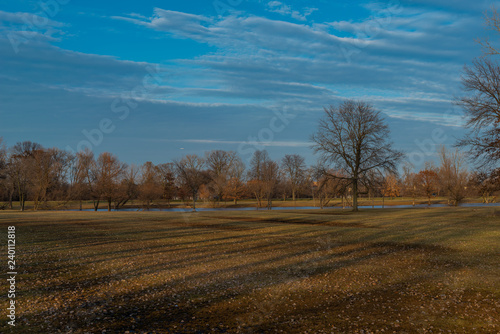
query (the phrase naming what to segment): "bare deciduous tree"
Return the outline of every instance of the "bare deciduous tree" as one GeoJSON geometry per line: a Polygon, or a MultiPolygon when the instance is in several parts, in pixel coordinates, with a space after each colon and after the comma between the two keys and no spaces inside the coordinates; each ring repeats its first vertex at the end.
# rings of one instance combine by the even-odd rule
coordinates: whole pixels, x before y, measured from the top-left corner
{"type": "Polygon", "coordinates": [[[133,165],[127,166],[123,174],[122,180],[118,186],[114,201],[114,205],[115,209],[119,209],[124,206],[130,200],[136,199],[139,195],[139,187],[137,184],[137,176],[139,172],[139,169],[136,165],[132,164],[133,165]]]}
{"type": "MultiPolygon", "coordinates": [[[[486,12],[484,17],[485,23],[488,29],[492,30],[500,34],[500,16],[498,12],[495,7],[492,7],[490,12],[486,12]]],[[[483,53],[488,56],[495,55],[499,55],[500,53],[496,47],[488,39],[478,40],[479,44],[483,47],[483,53]]]]}
{"type": "Polygon", "coordinates": [[[90,168],[85,164],[85,152],[78,152],[70,158],[71,160],[69,171],[69,181],[70,191],[68,195],[68,200],[79,200],[79,209],[82,210],[82,201],[85,199],[90,199],[90,191],[89,187],[87,183],[87,179],[88,173],[90,168]]]}
{"type": "MultiPolygon", "coordinates": [[[[463,76],[461,77],[463,89],[468,94],[456,99],[455,103],[464,108],[467,121],[466,126],[470,131],[463,139],[458,142],[458,146],[469,148],[472,159],[481,166],[495,167],[500,160],[500,68],[497,60],[490,56],[498,56],[500,53],[496,47],[487,39],[478,41],[483,48],[483,56],[479,58],[474,59],[471,66],[465,66],[463,76]]],[[[485,12],[485,22],[487,27],[497,33],[500,33],[500,16],[496,9],[492,7],[490,12],[485,12]]]]}
{"type": "Polygon", "coordinates": [[[439,170],[440,181],[443,189],[446,193],[448,197],[448,203],[457,206],[465,199],[467,192],[467,186],[469,182],[469,175],[465,167],[465,155],[457,150],[450,152],[443,146],[441,146],[439,153],[441,163],[439,170]]]}
{"type": "Polygon", "coordinates": [[[4,138],[0,137],[0,179],[5,179],[6,177],[5,172],[7,164],[7,150],[6,146],[2,143],[4,138]]]}
{"type": "Polygon", "coordinates": [[[104,199],[108,204],[108,211],[111,211],[112,205],[112,201],[115,199],[120,182],[126,168],[126,164],[120,162],[117,157],[108,152],[102,152],[99,156],[95,164],[94,171],[96,178],[97,191],[99,195],[99,198],[104,199]]]}
{"type": "Polygon", "coordinates": [[[328,205],[333,198],[340,197],[342,200],[342,206],[344,207],[347,201],[347,195],[350,182],[348,182],[346,174],[339,171],[330,170],[326,174],[323,166],[320,165],[313,167],[312,180],[313,178],[313,197],[318,200],[321,209],[328,205]]]}
{"type": "Polygon", "coordinates": [[[162,194],[162,190],[160,178],[160,174],[158,168],[151,162],[147,162],[142,165],[141,170],[141,176],[139,188],[140,198],[144,201],[146,205],[146,209],[149,210],[151,202],[156,199],[160,198],[162,194]]]}
{"type": "Polygon", "coordinates": [[[224,198],[224,190],[228,181],[232,178],[240,178],[244,170],[244,164],[234,151],[212,150],[214,151],[207,152],[205,160],[210,174],[211,180],[209,187],[211,188],[218,202],[219,201],[224,198]]]}
{"type": "Polygon", "coordinates": [[[46,149],[41,148],[33,151],[32,158],[30,161],[31,183],[31,191],[34,204],[34,210],[37,210],[42,202],[46,203],[49,190],[55,188],[59,188],[65,179],[70,160],[69,154],[65,151],[60,150],[56,148],[46,149]]]}
{"type": "Polygon", "coordinates": [[[31,190],[32,175],[31,171],[31,167],[33,163],[33,157],[36,151],[43,149],[43,148],[40,144],[29,141],[20,142],[13,146],[11,150],[12,152],[9,159],[9,174],[18,193],[21,211],[25,211],[25,203],[27,199],[29,191],[31,190]]]}
{"type": "Polygon", "coordinates": [[[480,171],[476,172],[471,175],[469,185],[475,189],[478,194],[482,197],[483,203],[488,204],[493,198],[493,193],[500,190],[500,170],[498,169],[492,172],[480,171]]]}
{"type": "Polygon", "coordinates": [[[175,183],[175,167],[173,163],[165,163],[157,166],[160,177],[162,188],[162,195],[163,199],[167,200],[168,205],[170,208],[170,201],[174,198],[177,193],[177,187],[175,183]]]}
{"type": "Polygon", "coordinates": [[[411,163],[407,162],[403,167],[403,177],[402,181],[403,187],[403,192],[404,196],[411,196],[412,198],[412,205],[415,206],[415,204],[417,193],[417,179],[416,174],[412,171],[414,167],[411,163]]]}
{"type": "Polygon", "coordinates": [[[268,160],[262,164],[261,168],[263,192],[265,198],[267,202],[266,206],[268,210],[272,210],[272,200],[276,195],[277,188],[280,178],[280,171],[279,164],[272,160],[268,160]]]}
{"type": "Polygon", "coordinates": [[[253,194],[257,201],[257,207],[262,207],[262,203],[265,193],[263,180],[264,166],[270,159],[267,151],[263,150],[258,150],[254,152],[254,153],[250,162],[250,167],[248,171],[248,180],[247,184],[250,191],[253,194]]]}
{"type": "MultiPolygon", "coordinates": [[[[7,179],[8,178],[7,169],[7,150],[6,146],[2,143],[3,139],[4,138],[0,137],[0,191],[0,196],[1,196],[3,192],[8,193],[12,196],[12,192],[10,192],[10,188],[9,183],[7,179]]],[[[0,208],[0,209],[4,209],[5,207],[3,204],[0,208]]]]}
{"type": "Polygon", "coordinates": [[[290,184],[292,195],[292,199],[295,203],[296,201],[297,190],[304,179],[306,169],[305,160],[302,156],[295,154],[291,155],[285,155],[282,161],[281,167],[287,179],[290,184]]]}
{"type": "Polygon", "coordinates": [[[178,176],[180,180],[190,193],[192,200],[193,211],[196,211],[196,202],[199,190],[202,185],[208,183],[210,179],[208,173],[204,170],[206,163],[204,159],[196,155],[188,155],[178,161],[174,162],[177,172],[178,176]]]}
{"type": "Polygon", "coordinates": [[[490,59],[485,58],[481,58],[473,61],[472,67],[465,67],[462,79],[463,89],[470,94],[457,99],[455,103],[464,108],[467,120],[466,127],[470,130],[468,134],[458,142],[459,147],[469,147],[471,156],[476,162],[483,166],[493,166],[500,161],[500,69],[499,64],[490,59]]]}
{"type": "Polygon", "coordinates": [[[224,199],[227,200],[233,200],[235,205],[236,205],[238,200],[243,198],[247,192],[247,190],[243,182],[238,177],[234,177],[230,179],[229,179],[225,186],[224,191],[224,199]]]}
{"type": "MultiPolygon", "coordinates": [[[[90,196],[93,202],[93,207],[96,212],[99,206],[100,200],[100,195],[97,180],[98,182],[98,174],[95,161],[93,152],[88,149],[82,152],[78,152],[76,156],[77,162],[76,160],[77,169],[80,174],[78,177],[78,182],[83,182],[80,184],[81,190],[81,196],[83,197],[90,196]]],[[[81,201],[80,203],[80,209],[81,207],[81,201]]]]}
{"type": "Polygon", "coordinates": [[[391,173],[387,173],[384,178],[384,181],[382,190],[382,194],[384,197],[388,197],[392,198],[400,196],[400,188],[398,179],[396,174],[391,173]]]}
{"type": "MultiPolygon", "coordinates": [[[[340,177],[348,181],[352,185],[353,197],[353,211],[358,211],[358,205],[359,185],[366,176],[369,171],[374,170],[396,172],[397,164],[403,156],[402,152],[392,149],[392,144],[389,140],[389,130],[379,112],[374,109],[372,105],[365,102],[348,100],[337,106],[331,106],[325,109],[325,117],[320,120],[318,130],[312,137],[314,151],[320,154],[323,162],[333,164],[335,170],[343,170],[348,173],[348,177],[340,177]]],[[[325,174],[336,179],[340,176],[331,175],[325,170],[325,174]]]]}
{"type": "Polygon", "coordinates": [[[438,175],[433,166],[427,165],[425,169],[419,172],[416,176],[416,183],[418,186],[418,190],[424,195],[428,198],[428,205],[431,205],[431,198],[436,191],[438,187],[439,179],[438,175]]]}

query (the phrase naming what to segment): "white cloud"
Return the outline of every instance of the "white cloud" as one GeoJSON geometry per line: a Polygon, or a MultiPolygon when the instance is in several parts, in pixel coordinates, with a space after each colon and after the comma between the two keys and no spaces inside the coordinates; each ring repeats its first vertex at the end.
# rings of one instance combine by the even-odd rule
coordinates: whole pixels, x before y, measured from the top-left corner
{"type": "Polygon", "coordinates": [[[203,16],[156,8],[155,7],[153,16],[149,18],[133,14],[129,15],[129,17],[113,16],[110,18],[127,21],[153,29],[161,31],[166,31],[178,36],[197,39],[204,38],[211,34],[209,29],[205,25],[212,23],[212,19],[203,16]]]}
{"type": "MultiPolygon", "coordinates": [[[[442,104],[449,106],[452,95],[458,91],[459,72],[463,64],[473,57],[471,52],[475,37],[470,25],[478,17],[437,10],[431,11],[410,7],[380,7],[372,8],[372,15],[363,21],[340,21],[321,24],[294,23],[250,15],[232,15],[220,18],[215,18],[156,9],[153,16],[147,20],[120,18],[159,31],[167,32],[179,38],[187,38],[216,47],[217,51],[183,63],[196,68],[192,73],[198,82],[210,82],[210,87],[186,87],[181,90],[186,96],[211,98],[215,99],[242,98],[253,99],[260,102],[302,106],[308,112],[338,100],[342,97],[363,98],[373,101],[379,106],[397,110],[392,114],[394,118],[415,119],[418,113],[420,119],[453,127],[456,121],[442,121],[439,117],[443,110],[442,104]],[[389,96],[403,96],[397,102],[391,102],[389,96]]],[[[269,8],[289,13],[289,8],[280,1],[267,2],[269,8]]]]}
{"type": "Polygon", "coordinates": [[[35,14],[23,12],[10,12],[0,11],[0,36],[8,39],[13,49],[18,52],[20,46],[29,42],[37,43],[38,42],[48,42],[59,41],[64,34],[62,28],[66,26],[66,25],[48,18],[46,14],[42,13],[35,14]]]}
{"type": "Polygon", "coordinates": [[[63,23],[52,20],[47,17],[47,15],[38,15],[30,13],[22,12],[14,12],[16,13],[1,11],[0,9],[0,21],[5,22],[13,23],[27,26],[31,27],[31,29],[51,27],[63,27],[64,25],[63,23]]]}
{"type": "MultiPolygon", "coordinates": [[[[173,141],[186,143],[207,144],[223,144],[234,145],[247,144],[251,145],[253,142],[243,141],[233,141],[223,140],[201,139],[185,139],[181,140],[175,140],[173,141]]],[[[266,147],[310,147],[312,142],[290,141],[270,141],[268,142],[259,142],[258,145],[266,147]]]]}
{"type": "Polygon", "coordinates": [[[267,11],[277,13],[284,16],[289,16],[297,20],[302,21],[306,21],[308,16],[312,14],[313,12],[319,10],[316,8],[305,8],[302,13],[300,11],[294,10],[290,6],[283,3],[279,1],[269,1],[266,6],[267,11]]]}

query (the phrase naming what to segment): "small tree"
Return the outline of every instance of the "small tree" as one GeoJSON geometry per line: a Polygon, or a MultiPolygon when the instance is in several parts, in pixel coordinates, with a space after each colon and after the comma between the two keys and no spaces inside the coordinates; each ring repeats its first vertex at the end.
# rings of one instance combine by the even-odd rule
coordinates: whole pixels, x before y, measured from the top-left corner
{"type": "MultiPolygon", "coordinates": [[[[97,211],[99,207],[99,204],[101,199],[100,190],[98,186],[98,176],[99,176],[96,163],[93,152],[87,149],[87,150],[77,153],[77,167],[80,171],[83,182],[81,186],[84,192],[89,195],[92,200],[94,210],[97,211]]],[[[81,201],[80,206],[81,208],[81,201]]]]}
{"type": "Polygon", "coordinates": [[[240,178],[244,170],[244,164],[234,151],[215,150],[206,153],[205,159],[211,180],[209,186],[215,197],[218,202],[224,198],[224,190],[228,181],[233,177],[240,178]]]}
{"type": "Polygon", "coordinates": [[[439,180],[438,175],[433,168],[428,166],[427,168],[419,172],[416,176],[417,183],[419,187],[420,192],[425,195],[428,199],[428,205],[431,205],[431,198],[437,189],[439,180]]]}
{"type": "Polygon", "coordinates": [[[268,210],[272,210],[272,199],[276,196],[277,188],[279,183],[280,177],[280,169],[278,163],[273,161],[269,160],[262,165],[262,181],[264,196],[267,202],[266,206],[268,210]]]}
{"type": "Polygon", "coordinates": [[[238,200],[243,199],[247,192],[247,190],[244,184],[239,178],[234,177],[230,179],[229,179],[225,186],[224,191],[225,200],[233,200],[235,205],[236,205],[238,200]]]}
{"type": "Polygon", "coordinates": [[[305,160],[302,156],[295,154],[292,155],[285,155],[282,160],[281,167],[288,182],[289,182],[292,194],[292,200],[296,203],[296,197],[298,189],[300,185],[303,181],[305,176],[306,167],[305,160]]]}
{"type": "Polygon", "coordinates": [[[119,185],[118,186],[114,201],[114,208],[117,210],[125,206],[128,201],[138,198],[140,193],[139,191],[139,187],[137,183],[137,177],[139,172],[139,168],[133,164],[126,167],[123,176],[119,185]]]}
{"type": "Polygon", "coordinates": [[[141,175],[139,189],[139,194],[140,198],[144,201],[147,210],[149,210],[151,202],[156,199],[161,198],[162,193],[162,189],[160,181],[160,175],[157,167],[151,162],[145,162],[141,167],[141,175]]]}
{"type": "Polygon", "coordinates": [[[196,202],[199,190],[202,185],[207,183],[211,180],[208,174],[204,169],[206,163],[204,159],[201,158],[196,155],[187,155],[179,161],[174,162],[180,180],[186,188],[190,193],[192,200],[193,211],[196,211],[196,202]]]}
{"type": "Polygon", "coordinates": [[[347,179],[347,175],[341,171],[337,171],[329,170],[327,175],[321,167],[319,170],[317,165],[316,167],[317,171],[313,174],[315,181],[313,182],[314,196],[318,199],[320,208],[322,209],[329,204],[332,199],[338,197],[342,198],[342,204],[344,208],[347,199],[347,195],[350,184],[347,179]],[[334,175],[336,177],[331,177],[330,175],[334,175]]]}
{"type": "Polygon", "coordinates": [[[127,166],[119,161],[117,157],[108,152],[105,152],[100,154],[94,166],[94,173],[96,177],[96,186],[99,197],[105,200],[108,204],[108,211],[111,211],[112,206],[112,202],[116,197],[118,188],[127,166]]]}
{"type": "Polygon", "coordinates": [[[483,171],[476,172],[471,175],[469,184],[477,191],[482,198],[483,202],[487,204],[491,201],[493,193],[500,190],[500,168],[490,173],[483,171]]]}
{"type": "Polygon", "coordinates": [[[441,164],[439,168],[440,179],[442,186],[448,197],[448,202],[456,206],[462,202],[465,198],[467,193],[467,186],[469,182],[469,175],[464,166],[465,164],[465,155],[457,150],[450,152],[443,146],[442,146],[439,153],[441,164]]]}
{"type": "Polygon", "coordinates": [[[162,196],[167,202],[170,208],[170,203],[172,199],[174,199],[177,194],[177,190],[175,175],[175,165],[172,163],[165,163],[157,166],[159,172],[161,185],[163,190],[162,192],[162,196]]]}
{"type": "MultiPolygon", "coordinates": [[[[7,190],[10,188],[9,184],[7,180],[8,176],[7,171],[7,149],[3,143],[2,142],[3,140],[1,136],[0,139],[0,190],[7,190]]],[[[4,208],[3,204],[0,208],[0,209],[4,209],[4,208]]],[[[0,197],[2,195],[1,191],[0,193],[0,197]]]]}
{"type": "Polygon", "coordinates": [[[34,153],[44,148],[40,144],[27,141],[24,142],[18,142],[11,150],[11,154],[9,158],[9,174],[17,191],[20,203],[21,211],[25,211],[25,203],[29,193],[34,189],[32,188],[33,182],[33,176],[32,169],[34,162],[34,153]]]}
{"type": "Polygon", "coordinates": [[[34,210],[37,210],[42,202],[46,203],[49,191],[54,189],[61,185],[66,177],[66,172],[70,163],[71,158],[67,152],[57,149],[58,148],[46,149],[40,148],[32,152],[32,158],[30,161],[31,183],[31,191],[34,204],[34,210]]]}
{"type": "Polygon", "coordinates": [[[396,197],[400,196],[400,188],[398,179],[396,175],[391,173],[388,173],[384,178],[384,180],[382,192],[384,197],[390,197],[392,200],[395,196],[396,197]]]}
{"type": "Polygon", "coordinates": [[[415,204],[417,193],[417,179],[416,174],[412,171],[414,167],[411,163],[408,162],[404,164],[403,169],[403,176],[402,180],[403,190],[404,196],[408,196],[412,197],[412,205],[415,206],[415,204]]]}
{"type": "Polygon", "coordinates": [[[257,207],[262,207],[262,202],[265,195],[264,182],[264,167],[270,160],[268,153],[264,150],[258,150],[254,152],[254,153],[250,162],[250,167],[248,171],[248,179],[247,186],[250,192],[253,194],[257,201],[257,207]]]}

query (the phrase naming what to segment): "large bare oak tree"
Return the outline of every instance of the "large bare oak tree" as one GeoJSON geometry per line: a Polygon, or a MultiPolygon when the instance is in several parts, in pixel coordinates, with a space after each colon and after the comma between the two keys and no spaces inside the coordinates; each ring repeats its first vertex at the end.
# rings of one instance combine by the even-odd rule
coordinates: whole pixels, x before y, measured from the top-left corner
{"type": "Polygon", "coordinates": [[[500,66],[494,61],[487,58],[475,59],[471,67],[466,66],[462,78],[462,83],[464,91],[468,93],[455,102],[465,110],[465,116],[467,120],[466,126],[470,131],[464,138],[459,141],[458,145],[464,147],[469,147],[472,158],[481,165],[486,166],[486,165],[493,166],[500,160],[500,66]]]}
{"type": "Polygon", "coordinates": [[[387,172],[396,172],[398,162],[402,159],[403,153],[392,148],[392,144],[389,140],[389,129],[380,114],[371,104],[361,101],[348,100],[340,104],[324,109],[325,113],[324,117],[320,120],[317,132],[311,138],[314,143],[313,148],[315,152],[320,154],[321,161],[326,165],[333,164],[333,169],[346,171],[347,176],[336,175],[328,172],[328,167],[323,170],[328,177],[344,179],[352,185],[353,211],[358,211],[358,198],[360,185],[366,181],[368,172],[372,171],[387,172]]]}
{"type": "MultiPolygon", "coordinates": [[[[500,53],[495,45],[487,39],[478,41],[483,48],[483,57],[474,59],[471,66],[465,66],[461,80],[464,92],[464,96],[457,98],[455,102],[465,110],[466,126],[470,131],[463,139],[458,142],[458,146],[469,147],[472,159],[482,167],[497,167],[500,160],[500,67],[497,59],[500,53]]],[[[500,34],[500,14],[493,8],[485,14],[486,27],[500,34]]]]}

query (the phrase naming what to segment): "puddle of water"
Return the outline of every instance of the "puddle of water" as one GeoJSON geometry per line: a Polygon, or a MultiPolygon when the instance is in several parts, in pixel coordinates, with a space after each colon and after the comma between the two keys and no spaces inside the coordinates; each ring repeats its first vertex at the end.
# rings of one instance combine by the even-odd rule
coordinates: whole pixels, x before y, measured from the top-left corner
{"type": "MultiPolygon", "coordinates": [[[[431,204],[430,206],[425,204],[419,204],[414,206],[410,205],[385,205],[383,208],[382,205],[368,206],[359,206],[360,209],[368,209],[409,208],[439,207],[446,207],[446,204],[431,204]]],[[[257,210],[262,211],[267,211],[266,208],[245,207],[243,208],[197,208],[197,211],[201,212],[222,211],[253,211],[257,210]]],[[[151,208],[149,211],[180,212],[190,212],[193,210],[189,208],[166,208],[162,209],[156,208],[151,208]]],[[[273,207],[272,210],[312,210],[321,209],[318,207],[313,207],[309,206],[307,207],[273,207]]],[[[464,203],[459,206],[462,207],[477,207],[500,206],[500,203],[491,203],[487,204],[481,203],[464,203]]],[[[126,212],[141,211],[147,211],[140,208],[123,208],[116,210],[111,210],[114,211],[126,212]]],[[[325,209],[342,209],[342,207],[325,207],[325,209]]],[[[107,211],[107,208],[101,208],[96,211],[107,211]]],[[[81,211],[76,209],[64,210],[62,211],[81,211]]],[[[95,211],[92,209],[84,209],[83,211],[95,211]]],[[[347,206],[345,209],[350,210],[347,206]]]]}

